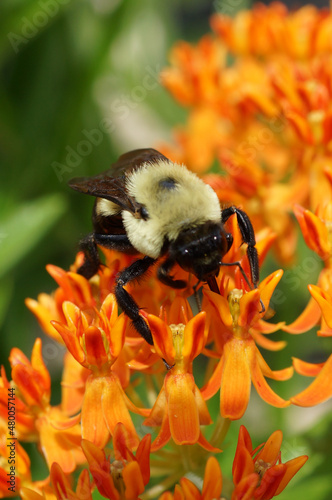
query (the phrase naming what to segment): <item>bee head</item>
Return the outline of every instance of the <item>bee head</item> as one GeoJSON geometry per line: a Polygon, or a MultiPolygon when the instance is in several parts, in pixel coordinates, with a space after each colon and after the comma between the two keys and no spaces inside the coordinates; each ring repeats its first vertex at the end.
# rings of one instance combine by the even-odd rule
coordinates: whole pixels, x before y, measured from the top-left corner
{"type": "Polygon", "coordinates": [[[218,275],[223,256],[226,254],[232,244],[233,239],[231,234],[225,232],[222,225],[214,222],[205,222],[205,223],[191,228],[187,228],[182,230],[172,245],[173,254],[177,263],[185,270],[192,273],[201,281],[205,281],[211,277],[218,275]]]}

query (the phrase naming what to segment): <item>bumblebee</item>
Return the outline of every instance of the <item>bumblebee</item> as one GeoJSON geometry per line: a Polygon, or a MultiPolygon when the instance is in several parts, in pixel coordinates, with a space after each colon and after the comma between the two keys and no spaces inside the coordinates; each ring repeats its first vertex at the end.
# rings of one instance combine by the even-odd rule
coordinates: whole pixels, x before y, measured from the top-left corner
{"type": "Polygon", "coordinates": [[[144,275],[151,266],[158,262],[157,277],[164,284],[174,288],[186,288],[186,281],[174,279],[171,273],[175,264],[196,276],[199,282],[206,282],[212,290],[218,292],[216,278],[221,266],[238,266],[249,286],[251,285],[239,262],[224,263],[222,259],[232,246],[233,240],[232,234],[226,231],[224,225],[232,214],[236,215],[243,242],[247,244],[247,253],[250,266],[252,286],[257,287],[259,280],[259,269],[254,230],[247,214],[239,208],[232,206],[222,209],[215,191],[195,174],[182,165],[174,163],[154,149],[139,149],[124,154],[106,171],[94,177],[73,178],[68,185],[76,191],[96,197],[92,218],[94,231],[80,242],[80,247],[86,257],[83,264],[77,271],[88,279],[97,273],[101,263],[98,252],[97,245],[129,254],[144,254],[117,275],[114,291],[118,304],[131,320],[137,331],[149,344],[153,345],[152,335],[146,322],[140,314],[140,308],[124,287],[129,283],[144,275]]]}

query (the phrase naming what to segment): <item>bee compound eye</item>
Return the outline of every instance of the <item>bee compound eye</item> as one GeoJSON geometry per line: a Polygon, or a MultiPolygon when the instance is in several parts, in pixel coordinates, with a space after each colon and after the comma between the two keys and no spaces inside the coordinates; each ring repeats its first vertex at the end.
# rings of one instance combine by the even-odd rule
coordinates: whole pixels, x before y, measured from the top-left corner
{"type": "Polygon", "coordinates": [[[233,235],[230,233],[226,233],[227,248],[227,252],[230,249],[233,243],[233,235]]]}
{"type": "Polygon", "coordinates": [[[148,211],[145,206],[142,206],[140,209],[140,213],[141,217],[145,220],[149,219],[149,215],[148,211]]]}

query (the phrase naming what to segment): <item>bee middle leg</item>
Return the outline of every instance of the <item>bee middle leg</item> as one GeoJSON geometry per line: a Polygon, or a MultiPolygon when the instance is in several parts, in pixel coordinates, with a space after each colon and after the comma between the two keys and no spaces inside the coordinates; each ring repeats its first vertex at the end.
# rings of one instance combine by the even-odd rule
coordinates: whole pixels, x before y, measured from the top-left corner
{"type": "Polygon", "coordinates": [[[84,261],[77,271],[78,274],[82,275],[87,279],[89,279],[97,273],[101,263],[98,251],[97,244],[105,248],[112,249],[127,253],[133,253],[133,248],[127,236],[128,235],[116,234],[105,234],[91,233],[80,241],[79,247],[84,253],[84,261]]]}
{"type": "Polygon", "coordinates": [[[171,259],[166,259],[160,266],[158,269],[157,274],[159,280],[164,284],[170,287],[177,289],[185,288],[188,284],[183,280],[175,280],[174,277],[169,274],[171,270],[174,265],[174,261],[171,259]]]}
{"type": "Polygon", "coordinates": [[[97,247],[93,232],[84,238],[80,241],[79,248],[84,254],[84,261],[82,265],[78,268],[77,273],[83,276],[87,279],[89,279],[97,273],[100,265],[100,260],[97,247]]]}
{"type": "Polygon", "coordinates": [[[115,294],[118,304],[124,312],[131,320],[133,325],[140,335],[151,345],[153,345],[153,341],[150,329],[146,322],[140,314],[140,309],[130,294],[125,290],[124,286],[127,284],[143,275],[155,261],[153,258],[146,256],[145,257],[132,263],[131,265],[120,272],[116,280],[115,294]]]}

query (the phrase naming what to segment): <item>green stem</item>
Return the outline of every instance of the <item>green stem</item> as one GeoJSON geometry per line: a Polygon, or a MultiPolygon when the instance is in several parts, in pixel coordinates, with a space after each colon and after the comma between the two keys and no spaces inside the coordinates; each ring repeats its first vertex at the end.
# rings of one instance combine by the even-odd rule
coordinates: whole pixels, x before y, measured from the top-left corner
{"type": "Polygon", "coordinates": [[[166,478],[157,485],[154,486],[148,490],[147,490],[139,497],[143,500],[148,500],[153,499],[160,496],[163,492],[170,488],[174,487],[174,486],[181,478],[183,474],[183,470],[181,470],[166,478]]]}
{"type": "Polygon", "coordinates": [[[217,419],[213,433],[210,440],[211,445],[215,447],[221,448],[221,446],[228,432],[230,426],[231,420],[226,418],[221,417],[220,413],[217,418],[217,419]]]}

